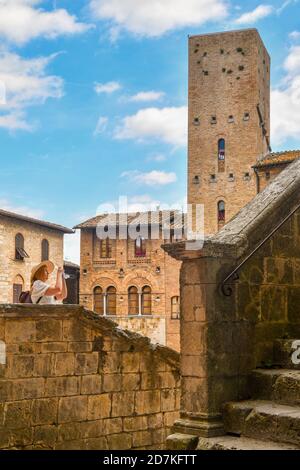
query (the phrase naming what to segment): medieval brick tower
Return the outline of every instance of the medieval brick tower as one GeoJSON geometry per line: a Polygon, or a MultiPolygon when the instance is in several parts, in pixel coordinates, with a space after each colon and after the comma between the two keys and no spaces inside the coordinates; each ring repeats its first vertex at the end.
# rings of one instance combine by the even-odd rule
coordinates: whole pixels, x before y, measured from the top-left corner
{"type": "Polygon", "coordinates": [[[269,152],[270,146],[269,138],[270,132],[270,58],[257,29],[245,30],[189,37],[189,127],[188,172],[188,204],[204,204],[205,218],[205,234],[212,234],[216,232],[256,195],[256,177],[252,167],[258,158],[269,152]]]}

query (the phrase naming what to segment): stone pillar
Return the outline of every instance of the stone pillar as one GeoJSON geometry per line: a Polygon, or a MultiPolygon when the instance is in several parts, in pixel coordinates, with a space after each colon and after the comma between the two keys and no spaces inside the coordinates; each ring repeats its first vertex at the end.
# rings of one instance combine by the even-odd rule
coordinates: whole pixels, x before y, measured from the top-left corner
{"type": "MultiPolygon", "coordinates": [[[[177,252],[175,256],[183,260],[180,279],[181,299],[181,367],[182,382],[181,389],[181,408],[180,419],[174,424],[174,432],[178,434],[187,434],[208,437],[220,436],[224,434],[221,411],[223,403],[232,400],[237,399],[239,386],[239,324],[236,313],[235,288],[231,297],[224,296],[220,291],[220,283],[234,264],[233,258],[227,260],[222,257],[207,256],[203,253],[180,252],[180,257],[177,252]]],[[[175,254],[170,251],[171,256],[175,254]]]]}

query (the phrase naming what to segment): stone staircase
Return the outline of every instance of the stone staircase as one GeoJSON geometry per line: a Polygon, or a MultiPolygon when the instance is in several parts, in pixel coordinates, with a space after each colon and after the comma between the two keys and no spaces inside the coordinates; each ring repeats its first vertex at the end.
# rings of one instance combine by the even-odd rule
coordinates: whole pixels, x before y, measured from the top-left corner
{"type": "Polygon", "coordinates": [[[258,369],[253,372],[250,381],[250,390],[251,400],[227,403],[224,407],[223,414],[226,436],[211,438],[199,438],[197,450],[300,450],[300,365],[293,365],[291,359],[293,340],[277,340],[274,345],[274,369],[258,369]]]}

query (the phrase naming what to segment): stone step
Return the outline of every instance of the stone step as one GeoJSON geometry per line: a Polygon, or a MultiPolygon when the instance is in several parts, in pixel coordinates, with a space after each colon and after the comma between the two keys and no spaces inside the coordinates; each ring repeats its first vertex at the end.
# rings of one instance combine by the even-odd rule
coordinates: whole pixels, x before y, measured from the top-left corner
{"type": "Polygon", "coordinates": [[[198,446],[196,450],[205,450],[203,451],[212,450],[248,451],[269,450],[276,450],[280,451],[287,450],[298,450],[299,452],[299,447],[290,444],[278,443],[270,441],[265,441],[243,437],[239,437],[226,435],[226,436],[211,438],[199,438],[198,446]]]}
{"type": "Polygon", "coordinates": [[[257,439],[268,440],[281,443],[285,443],[295,445],[300,447],[300,407],[284,405],[269,401],[257,400],[248,400],[250,401],[235,402],[227,403],[224,407],[224,425],[226,433],[257,439]]]}
{"type": "Polygon", "coordinates": [[[250,383],[250,388],[251,398],[254,399],[274,401],[281,404],[294,405],[300,406],[300,371],[284,369],[273,369],[269,370],[265,369],[258,369],[252,372],[250,383]]]}
{"type": "Polygon", "coordinates": [[[294,362],[299,362],[300,358],[300,354],[296,354],[297,340],[300,345],[300,340],[294,339],[280,339],[275,341],[274,340],[273,353],[273,361],[276,366],[281,367],[287,369],[300,370],[300,364],[294,362]]]}

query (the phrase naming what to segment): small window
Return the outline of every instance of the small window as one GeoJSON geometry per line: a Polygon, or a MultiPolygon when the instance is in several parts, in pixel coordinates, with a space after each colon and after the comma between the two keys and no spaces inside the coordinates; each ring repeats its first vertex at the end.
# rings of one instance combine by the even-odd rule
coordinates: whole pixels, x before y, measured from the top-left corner
{"type": "Polygon", "coordinates": [[[203,70],[204,75],[207,76],[209,75],[209,72],[207,70],[203,70]]]}
{"type": "Polygon", "coordinates": [[[200,125],[200,121],[199,117],[195,117],[193,122],[195,126],[199,126],[200,125]]]}
{"type": "Polygon", "coordinates": [[[171,319],[178,320],[180,319],[180,306],[179,297],[177,296],[175,296],[171,298],[171,319]]]}
{"type": "Polygon", "coordinates": [[[233,180],[234,182],[234,174],[233,173],[229,173],[228,180],[232,182],[233,180]]]}
{"type": "Polygon", "coordinates": [[[210,177],[210,182],[216,182],[216,175],[215,174],[211,174],[210,177]]]}
{"type": "Polygon", "coordinates": [[[97,286],[98,287],[95,287],[93,292],[94,306],[94,312],[100,315],[104,315],[104,298],[103,291],[101,287],[97,286]]]}
{"type": "Polygon", "coordinates": [[[148,286],[144,286],[142,290],[142,314],[145,315],[151,315],[152,313],[152,307],[151,292],[151,288],[148,286]]]}
{"type": "Polygon", "coordinates": [[[270,172],[266,172],[265,174],[266,180],[269,180],[271,176],[270,172]]]}
{"type": "Polygon", "coordinates": [[[219,201],[218,204],[218,225],[219,227],[225,224],[225,202],[223,201],[219,201]]]}
{"type": "Polygon", "coordinates": [[[199,176],[195,176],[193,179],[193,184],[197,184],[196,185],[200,184],[200,180],[199,176]]]}
{"type": "Polygon", "coordinates": [[[20,303],[19,298],[20,298],[20,294],[22,293],[24,285],[24,280],[21,275],[17,275],[14,279],[13,286],[13,303],[16,304],[20,303]]]}
{"type": "Polygon", "coordinates": [[[135,257],[146,257],[146,240],[142,237],[138,237],[135,241],[135,257]]]}
{"type": "Polygon", "coordinates": [[[228,75],[229,73],[229,75],[233,73],[233,72],[230,68],[227,72],[228,75]]]}
{"type": "Polygon", "coordinates": [[[139,298],[138,289],[135,287],[133,286],[128,289],[128,314],[131,315],[139,315],[139,298]]]}
{"type": "Polygon", "coordinates": [[[225,170],[225,139],[219,139],[218,144],[218,171],[220,172],[224,172],[225,170]]]}
{"type": "Polygon", "coordinates": [[[20,301],[19,299],[23,289],[23,286],[20,284],[13,284],[13,303],[16,304],[20,303],[20,301]]]}
{"type": "Polygon", "coordinates": [[[116,288],[112,286],[107,289],[107,297],[106,295],[107,300],[106,313],[108,315],[116,315],[116,288]]]}
{"type": "Polygon", "coordinates": [[[216,124],[217,123],[217,119],[216,116],[212,116],[211,119],[211,124],[216,124]]]}
{"type": "Polygon", "coordinates": [[[252,179],[250,177],[250,173],[248,172],[247,171],[244,175],[244,180],[248,181],[248,180],[252,179]]]}
{"type": "Polygon", "coordinates": [[[101,258],[112,258],[112,240],[108,238],[105,239],[100,241],[100,252],[101,258]]]}
{"type": "Polygon", "coordinates": [[[228,120],[229,123],[234,123],[234,116],[233,115],[229,115],[228,120]]]}
{"type": "Polygon", "coordinates": [[[220,54],[224,55],[222,54],[224,54],[224,49],[220,49],[220,54]]]}
{"type": "Polygon", "coordinates": [[[44,239],[42,242],[41,247],[41,252],[42,250],[41,257],[41,261],[48,261],[49,259],[49,244],[48,240],[44,239]]]}
{"type": "Polygon", "coordinates": [[[243,119],[244,121],[248,121],[250,118],[250,114],[248,113],[244,113],[244,118],[243,119]]]}
{"type": "Polygon", "coordinates": [[[29,256],[25,250],[24,247],[24,238],[22,234],[20,233],[18,233],[15,237],[15,259],[23,261],[25,257],[26,258],[29,258],[29,256]]]}
{"type": "Polygon", "coordinates": [[[243,71],[245,67],[242,65],[240,65],[238,69],[240,70],[238,71],[243,71]]]}
{"type": "Polygon", "coordinates": [[[207,52],[204,52],[203,55],[203,57],[206,57],[207,56],[207,52]]]}
{"type": "Polygon", "coordinates": [[[225,73],[226,72],[226,68],[222,68],[222,72],[225,73]]]}

